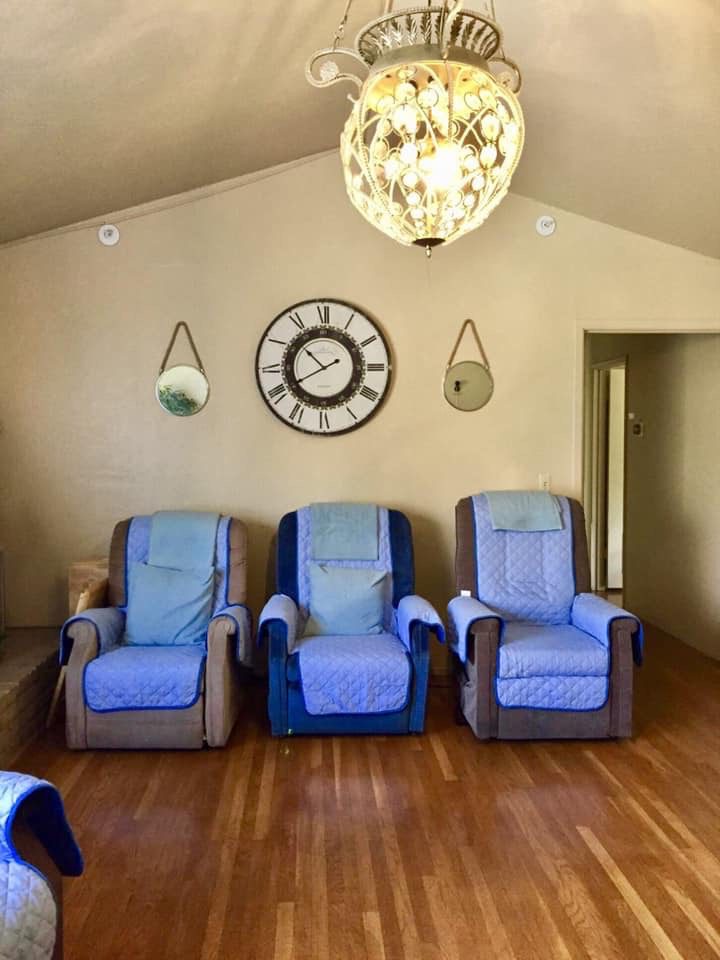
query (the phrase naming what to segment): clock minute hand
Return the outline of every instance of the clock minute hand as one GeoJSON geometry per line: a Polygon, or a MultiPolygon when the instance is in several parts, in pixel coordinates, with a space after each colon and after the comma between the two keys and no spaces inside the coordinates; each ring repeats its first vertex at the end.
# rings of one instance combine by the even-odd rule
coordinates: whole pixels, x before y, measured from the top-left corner
{"type": "Polygon", "coordinates": [[[326,365],[321,366],[318,370],[313,371],[298,380],[297,382],[301,383],[305,380],[322,372],[326,370],[333,365],[340,362],[340,358],[336,358],[326,365]]]}

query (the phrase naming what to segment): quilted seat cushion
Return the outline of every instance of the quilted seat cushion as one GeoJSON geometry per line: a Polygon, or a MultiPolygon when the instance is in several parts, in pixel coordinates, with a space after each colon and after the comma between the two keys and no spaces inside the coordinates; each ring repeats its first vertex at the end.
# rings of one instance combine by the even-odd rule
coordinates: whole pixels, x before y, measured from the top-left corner
{"type": "Polygon", "coordinates": [[[497,701],[502,707],[575,711],[587,711],[601,709],[607,701],[608,691],[609,653],[605,645],[581,630],[569,625],[542,625],[520,622],[506,623],[502,641],[498,651],[496,690],[497,701]]]}
{"type": "Polygon", "coordinates": [[[607,647],[588,634],[570,625],[541,625],[515,621],[506,624],[498,654],[498,676],[502,678],[578,676],[606,676],[609,669],[609,656],[607,647]]]}
{"type": "Polygon", "coordinates": [[[290,659],[288,670],[290,680],[296,658],[299,669],[299,678],[307,712],[312,715],[345,714],[373,714],[398,711],[407,705],[410,687],[411,667],[406,648],[397,636],[387,633],[359,636],[306,636],[299,642],[296,655],[290,659]]]}
{"type": "Polygon", "coordinates": [[[184,709],[193,705],[200,696],[203,684],[206,654],[204,645],[184,646],[122,646],[88,663],[84,677],[85,700],[88,707],[97,712],[151,709],[184,709]]]}

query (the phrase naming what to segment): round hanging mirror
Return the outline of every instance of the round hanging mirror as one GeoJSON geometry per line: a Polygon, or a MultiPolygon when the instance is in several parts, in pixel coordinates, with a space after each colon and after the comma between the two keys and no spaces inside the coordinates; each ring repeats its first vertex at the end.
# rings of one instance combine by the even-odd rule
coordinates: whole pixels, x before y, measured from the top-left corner
{"type": "Polygon", "coordinates": [[[476,361],[461,361],[449,367],[446,371],[444,383],[444,396],[448,403],[455,408],[462,411],[473,411],[481,409],[488,403],[493,393],[494,385],[492,376],[488,368],[476,361]]]}
{"type": "Polygon", "coordinates": [[[175,416],[191,416],[201,411],[207,403],[210,389],[208,380],[203,371],[191,365],[180,364],[164,370],[158,377],[156,383],[156,397],[163,409],[175,416]]]}
{"type": "Polygon", "coordinates": [[[470,318],[463,323],[447,364],[443,385],[444,397],[451,406],[460,411],[475,411],[484,407],[493,396],[494,382],[486,355],[476,327],[470,318]],[[465,333],[469,327],[473,335],[483,362],[471,360],[454,361],[465,333]]]}
{"type": "Polygon", "coordinates": [[[175,328],[161,365],[155,388],[156,398],[164,410],[174,416],[187,417],[199,413],[207,403],[210,391],[210,385],[190,331],[186,323],[181,320],[175,328]],[[178,364],[171,367],[166,366],[180,328],[184,329],[197,363],[197,367],[191,364],[178,364]]]}

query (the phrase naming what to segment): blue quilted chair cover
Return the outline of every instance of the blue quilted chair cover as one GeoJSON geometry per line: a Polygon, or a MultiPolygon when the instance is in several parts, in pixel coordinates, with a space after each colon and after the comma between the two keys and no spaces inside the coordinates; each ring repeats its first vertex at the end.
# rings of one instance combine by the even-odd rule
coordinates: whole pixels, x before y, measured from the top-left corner
{"type": "MultiPolygon", "coordinates": [[[[563,711],[594,711],[603,708],[608,699],[610,671],[610,626],[614,619],[635,617],[590,594],[576,595],[573,550],[573,528],[570,503],[566,497],[555,497],[562,518],[561,529],[526,531],[494,529],[488,497],[483,493],[472,498],[475,539],[477,582],[476,598],[460,597],[451,602],[449,610],[453,634],[452,649],[464,663],[469,626],[481,619],[500,618],[501,628],[495,679],[495,697],[500,707],[563,711]]],[[[642,628],[638,621],[635,649],[636,661],[641,659],[642,628]]]]}
{"type": "Polygon", "coordinates": [[[50,883],[36,866],[25,861],[13,842],[13,827],[19,816],[42,845],[61,873],[67,876],[79,876],[83,870],[82,858],[64,814],[63,804],[55,787],[46,781],[22,774],[0,771],[0,960],[50,960],[54,951],[57,933],[58,909],[50,883]]]}
{"type": "MultiPolygon", "coordinates": [[[[429,639],[432,632],[444,641],[444,631],[440,618],[428,602],[414,595],[413,547],[409,520],[398,511],[377,507],[377,556],[361,559],[322,559],[325,566],[374,569],[385,574],[387,585],[380,633],[305,636],[310,600],[310,565],[318,557],[313,555],[313,511],[307,507],[282,517],[278,533],[276,578],[278,593],[267,602],[260,619],[259,638],[269,643],[269,711],[272,735],[423,732],[429,670],[429,639]]],[[[342,532],[342,507],[339,523],[342,532]]]]}
{"type": "MultiPolygon", "coordinates": [[[[67,634],[70,624],[79,620],[88,620],[94,624],[99,639],[100,655],[86,666],[83,679],[84,699],[88,708],[94,712],[107,713],[131,710],[183,710],[195,704],[202,691],[206,657],[205,645],[199,644],[180,646],[146,646],[125,644],[125,626],[127,602],[111,607],[88,611],[67,621],[61,631],[60,663],[68,663],[71,641],[67,634]]],[[[230,552],[229,526],[231,518],[223,515],[217,522],[213,565],[214,579],[211,617],[230,616],[236,619],[245,609],[228,603],[228,576],[230,552]]],[[[125,543],[123,601],[128,598],[128,576],[131,565],[148,563],[153,517],[144,515],[131,518],[125,543]]]]}

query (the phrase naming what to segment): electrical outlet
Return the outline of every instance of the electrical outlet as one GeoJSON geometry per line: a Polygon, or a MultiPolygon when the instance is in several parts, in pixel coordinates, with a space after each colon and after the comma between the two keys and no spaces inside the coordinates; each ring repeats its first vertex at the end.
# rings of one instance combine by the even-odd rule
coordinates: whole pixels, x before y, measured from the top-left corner
{"type": "Polygon", "coordinates": [[[538,473],[538,489],[546,492],[550,492],[551,486],[551,475],[548,473],[538,473]]]}

